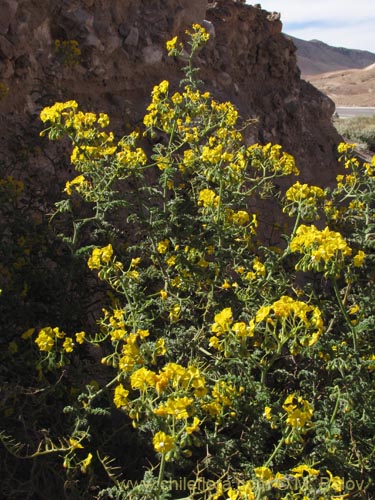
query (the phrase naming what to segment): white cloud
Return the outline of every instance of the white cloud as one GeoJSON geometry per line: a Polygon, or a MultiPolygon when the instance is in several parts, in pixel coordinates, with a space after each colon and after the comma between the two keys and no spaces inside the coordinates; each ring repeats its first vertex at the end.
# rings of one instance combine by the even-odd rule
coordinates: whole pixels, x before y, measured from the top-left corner
{"type": "Polygon", "coordinates": [[[375,7],[374,0],[328,0],[263,0],[261,4],[263,9],[270,11],[276,11],[281,13],[281,19],[283,23],[283,32],[306,40],[315,39],[320,40],[331,45],[375,52],[375,7]]]}

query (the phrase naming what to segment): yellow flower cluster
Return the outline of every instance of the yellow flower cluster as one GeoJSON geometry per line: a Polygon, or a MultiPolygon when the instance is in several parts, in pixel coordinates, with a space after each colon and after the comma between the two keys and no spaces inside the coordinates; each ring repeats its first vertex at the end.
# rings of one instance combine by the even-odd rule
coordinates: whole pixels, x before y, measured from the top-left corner
{"type": "MultiPolygon", "coordinates": [[[[135,331],[127,332],[124,317],[124,311],[121,309],[115,309],[112,314],[104,309],[104,317],[101,321],[101,330],[102,334],[108,335],[113,343],[117,346],[122,345],[121,352],[116,349],[116,353],[101,359],[103,364],[116,366],[121,372],[128,373],[132,372],[136,366],[143,365],[145,362],[141,352],[142,344],[150,334],[149,330],[145,329],[138,329],[135,331]]],[[[154,345],[153,360],[158,356],[162,356],[166,353],[164,342],[164,338],[160,337],[154,345]]]]}
{"type": "Polygon", "coordinates": [[[307,430],[313,426],[311,420],[313,416],[313,409],[310,403],[306,400],[294,393],[287,396],[282,406],[287,415],[286,423],[290,426],[299,430],[300,431],[307,430]]]}
{"type": "Polygon", "coordinates": [[[160,416],[165,417],[168,415],[172,416],[178,420],[183,419],[187,419],[189,416],[188,407],[192,404],[194,400],[186,396],[181,397],[169,398],[165,403],[160,405],[154,410],[154,414],[160,416]]]}
{"type": "Polygon", "coordinates": [[[73,189],[71,188],[73,188],[79,193],[83,190],[84,190],[88,183],[83,175],[79,175],[70,181],[67,181],[64,190],[69,196],[72,195],[73,189]]]}
{"type": "MultiPolygon", "coordinates": [[[[239,391],[230,383],[228,383],[224,380],[218,380],[215,384],[211,392],[211,402],[206,402],[202,404],[202,409],[207,412],[210,416],[215,418],[219,418],[223,415],[225,408],[231,407],[233,403],[233,399],[238,395],[239,391]]],[[[236,413],[231,412],[233,416],[236,413]]]]}
{"type": "Polygon", "coordinates": [[[279,300],[270,305],[259,308],[255,316],[249,323],[241,322],[233,323],[232,308],[226,308],[215,315],[211,330],[215,335],[210,338],[209,346],[219,351],[224,351],[229,337],[236,339],[242,343],[246,338],[253,338],[254,345],[260,346],[266,350],[277,348],[276,341],[280,346],[289,342],[290,351],[294,354],[298,353],[302,347],[314,345],[324,331],[324,326],[320,310],[318,308],[287,296],[282,296],[279,300]]]}
{"type": "Polygon", "coordinates": [[[296,266],[296,269],[324,271],[327,273],[336,275],[337,272],[343,264],[345,257],[352,255],[352,250],[339,232],[332,231],[327,227],[322,230],[317,229],[314,225],[308,226],[302,225],[297,228],[296,234],[290,243],[290,248],[291,252],[299,252],[304,256],[296,266]]]}
{"type": "Polygon", "coordinates": [[[307,184],[302,184],[298,181],[288,189],[285,195],[286,200],[293,202],[299,203],[303,202],[304,204],[311,205],[315,205],[317,200],[325,197],[325,193],[324,190],[317,186],[311,186],[307,184]]]}
{"type": "Polygon", "coordinates": [[[204,205],[202,206],[206,208],[209,207],[217,207],[220,202],[220,196],[210,189],[204,189],[199,192],[198,206],[199,205],[204,205]]]}
{"type": "Polygon", "coordinates": [[[207,32],[204,27],[203,27],[199,24],[193,24],[192,27],[191,31],[186,29],[185,33],[189,35],[191,38],[193,42],[198,39],[201,45],[202,44],[206,43],[208,41],[210,36],[207,32]]]}
{"type": "Polygon", "coordinates": [[[51,327],[45,327],[39,331],[40,332],[35,340],[36,345],[37,344],[40,351],[50,352],[53,348],[55,344],[55,339],[58,338],[63,339],[66,333],[60,331],[58,327],[53,328],[51,327]]]}
{"type": "Polygon", "coordinates": [[[131,334],[123,338],[124,344],[122,348],[120,357],[118,363],[118,367],[120,371],[128,373],[132,371],[135,367],[143,364],[144,360],[141,354],[139,346],[137,340],[138,336],[135,334],[131,334]]]}
{"type": "Polygon", "coordinates": [[[356,147],[356,144],[352,143],[348,143],[342,142],[338,145],[337,150],[340,154],[345,154],[352,153],[356,147]]]}
{"type": "Polygon", "coordinates": [[[166,43],[166,48],[168,52],[172,52],[171,51],[176,48],[175,47],[178,39],[177,35],[170,40],[169,39],[166,43]]]}
{"type": "Polygon", "coordinates": [[[336,176],[337,185],[338,189],[350,189],[354,188],[358,180],[357,176],[354,174],[350,174],[344,175],[340,174],[336,176]]]}
{"type": "MultiPolygon", "coordinates": [[[[108,189],[108,178],[113,182],[115,167],[117,177],[123,179],[136,169],[141,169],[147,164],[147,156],[143,149],[135,146],[138,133],[134,132],[116,143],[114,133],[101,130],[110,124],[108,115],[104,113],[85,113],[79,110],[76,100],[63,103],[56,103],[52,106],[44,108],[40,115],[42,121],[49,123],[49,128],[42,132],[42,136],[48,129],[50,139],[58,139],[66,132],[71,138],[74,144],[70,159],[77,170],[86,174],[86,181],[80,176],[67,183],[65,190],[69,195],[73,185],[79,193],[85,195],[89,201],[97,201],[96,191],[100,189],[108,189]],[[112,167],[102,170],[103,165],[112,167]]],[[[166,86],[160,84],[160,93],[166,86]]],[[[155,91],[155,96],[160,95],[155,91]]]]}
{"type": "Polygon", "coordinates": [[[239,115],[237,110],[234,105],[230,102],[218,102],[213,100],[211,103],[211,108],[220,116],[221,114],[224,124],[229,127],[234,127],[237,122],[239,115]]]}
{"type": "Polygon", "coordinates": [[[224,351],[228,336],[234,335],[234,338],[242,340],[248,337],[252,337],[254,330],[254,323],[247,324],[244,322],[237,322],[233,323],[233,317],[231,308],[226,308],[215,315],[214,322],[211,327],[211,331],[216,334],[209,339],[209,346],[219,351],[224,351]]]}
{"type": "Polygon", "coordinates": [[[129,391],[124,388],[123,384],[119,384],[115,389],[114,394],[114,400],[113,398],[114,403],[117,408],[121,408],[127,406],[128,402],[127,396],[129,395],[129,391]]]}
{"type": "Polygon", "coordinates": [[[366,162],[362,165],[365,170],[366,175],[371,176],[375,175],[374,174],[375,166],[375,155],[374,155],[371,160],[371,163],[366,162]]]}
{"type": "Polygon", "coordinates": [[[366,257],[365,251],[359,250],[357,254],[355,255],[353,259],[353,263],[355,267],[362,267],[364,261],[366,257]]]}
{"type": "Polygon", "coordinates": [[[157,246],[157,250],[159,254],[165,254],[167,251],[170,244],[170,241],[167,239],[161,240],[163,241],[158,242],[157,246]]]}
{"type": "Polygon", "coordinates": [[[49,122],[53,125],[60,124],[63,116],[71,113],[78,108],[78,103],[73,100],[65,102],[56,102],[53,106],[47,107],[42,110],[40,114],[41,121],[44,123],[49,122]]]}
{"type": "MultiPolygon", "coordinates": [[[[236,212],[235,211],[231,209],[227,209],[226,212],[226,217],[228,222],[232,222],[234,224],[238,226],[245,226],[249,224],[250,222],[250,216],[248,212],[243,210],[240,210],[236,212]]],[[[257,216],[253,215],[253,222],[257,223],[256,222],[256,217],[257,216]]]]}
{"type": "Polygon", "coordinates": [[[174,391],[181,390],[185,391],[189,389],[194,397],[203,397],[207,392],[205,379],[200,370],[196,367],[192,365],[185,367],[176,363],[168,363],[158,372],[154,372],[143,367],[133,372],[131,376],[131,384],[133,389],[137,389],[145,393],[149,388],[153,388],[158,395],[164,393],[168,388],[174,391]]]}
{"type": "Polygon", "coordinates": [[[101,267],[106,265],[110,263],[113,255],[113,249],[111,244],[108,244],[107,246],[100,248],[97,247],[93,249],[91,256],[88,260],[87,264],[90,269],[101,269],[101,267]]]}
{"type": "MultiPolygon", "coordinates": [[[[57,327],[54,328],[50,327],[44,327],[39,331],[38,335],[35,340],[35,342],[38,346],[39,350],[43,352],[51,352],[54,347],[58,347],[57,343],[59,338],[62,342],[62,348],[65,352],[69,353],[73,351],[75,345],[73,339],[67,335],[57,327]]],[[[76,342],[82,344],[84,340],[85,334],[84,332],[77,332],[76,335],[76,342]]],[[[27,338],[26,336],[23,338],[27,338]]]]}
{"type": "Polygon", "coordinates": [[[116,159],[120,167],[126,167],[132,169],[146,165],[147,161],[147,156],[142,148],[132,148],[130,145],[123,141],[119,141],[118,146],[119,146],[119,150],[116,155],[116,159]]]}
{"type": "MultiPolygon", "coordinates": [[[[93,112],[89,112],[75,111],[78,106],[76,102],[75,105],[71,107],[71,111],[63,113],[63,115],[65,122],[65,126],[70,129],[74,129],[77,133],[78,137],[81,138],[90,139],[94,131],[92,128],[95,124],[99,124],[100,128],[104,128],[108,126],[110,122],[108,115],[104,113],[100,113],[99,116],[93,112]]],[[[104,135],[101,137],[106,138],[106,136],[104,135]]]]}
{"type": "MultiPolygon", "coordinates": [[[[246,273],[245,278],[247,280],[252,281],[258,278],[261,278],[266,276],[266,269],[265,265],[261,262],[257,256],[254,259],[252,266],[253,270],[246,273]]],[[[240,274],[243,274],[245,270],[243,269],[240,274]]]]}
{"type": "Polygon", "coordinates": [[[212,164],[218,164],[222,161],[223,145],[219,144],[211,149],[209,146],[203,146],[202,150],[201,159],[204,162],[212,164]]]}
{"type": "Polygon", "coordinates": [[[228,331],[233,321],[232,311],[230,307],[223,309],[221,312],[216,314],[214,318],[214,322],[211,328],[212,331],[218,335],[220,335],[228,331]]]}
{"type": "MultiPolygon", "coordinates": [[[[168,94],[169,84],[168,80],[164,80],[154,87],[151,94],[152,96],[152,101],[146,110],[150,112],[144,116],[143,122],[146,127],[152,127],[157,125],[160,111],[159,108],[165,99],[166,100],[168,94]]],[[[171,108],[167,105],[163,107],[164,114],[171,110],[171,108]]],[[[173,116],[169,115],[169,120],[173,116]]]]}
{"type": "Polygon", "coordinates": [[[295,163],[294,157],[285,152],[282,152],[282,146],[275,144],[274,146],[270,143],[262,147],[260,144],[254,144],[248,147],[246,151],[248,159],[250,160],[252,167],[265,173],[270,173],[276,175],[291,175],[289,174],[299,175],[299,171],[295,163]]]}
{"type": "Polygon", "coordinates": [[[124,317],[124,309],[114,309],[111,314],[107,309],[103,309],[104,316],[100,322],[101,326],[101,330],[109,334],[112,341],[121,340],[127,334],[125,322],[124,317]]]}
{"type": "Polygon", "coordinates": [[[311,346],[315,344],[324,331],[324,325],[321,313],[318,307],[315,307],[304,302],[295,300],[291,297],[287,296],[282,296],[279,300],[268,306],[262,306],[257,312],[255,318],[255,324],[265,322],[267,331],[271,329],[282,344],[289,340],[291,341],[290,349],[293,354],[297,353],[299,349],[298,345],[303,346],[311,346]]]}
{"type": "MultiPolygon", "coordinates": [[[[271,486],[273,488],[288,491],[288,482],[293,488],[294,482],[292,479],[304,478],[308,476],[315,478],[321,475],[321,471],[305,463],[303,463],[293,468],[286,474],[278,472],[275,475],[269,467],[263,466],[255,468],[254,471],[256,478],[265,483],[265,487],[271,486]]],[[[328,481],[325,482],[326,493],[331,492],[337,493],[344,491],[344,482],[343,478],[333,475],[330,470],[326,470],[327,477],[328,481]]],[[[344,497],[330,496],[329,498],[340,500],[343,500],[344,497]]],[[[323,496],[318,498],[323,500],[323,496]]],[[[308,485],[309,481],[304,484],[308,485]]],[[[305,495],[303,498],[308,499],[305,495]]]]}
{"type": "Polygon", "coordinates": [[[248,481],[241,485],[234,489],[235,488],[230,488],[227,492],[227,499],[230,500],[255,500],[255,496],[253,488],[253,485],[251,481],[248,481]]]}

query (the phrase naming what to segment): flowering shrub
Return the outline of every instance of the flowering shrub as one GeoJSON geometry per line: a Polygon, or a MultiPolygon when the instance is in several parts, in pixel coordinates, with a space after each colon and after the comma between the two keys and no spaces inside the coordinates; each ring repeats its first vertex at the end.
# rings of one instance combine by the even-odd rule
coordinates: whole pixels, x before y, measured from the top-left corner
{"type": "MultiPolygon", "coordinates": [[[[40,113],[51,141],[67,136],[73,144],[71,159],[77,174],[66,183],[64,200],[57,203],[55,216],[65,227],[65,239],[74,253],[85,256],[87,266],[109,290],[95,327],[66,333],[55,325],[25,332],[22,339],[41,354],[37,366],[43,378],[64,369],[72,385],[58,439],[42,440],[32,458],[57,453],[68,476],[68,485],[79,498],[97,498],[160,499],[164,498],[251,499],[319,499],[370,498],[373,493],[374,444],[373,372],[375,365],[372,337],[374,191],[373,164],[360,165],[354,157],[352,145],[340,145],[340,160],[347,172],[333,191],[295,182],[284,194],[283,208],[294,220],[284,243],[275,249],[262,240],[261,218],[257,212],[258,201],[271,189],[275,178],[299,175],[293,158],[278,145],[244,145],[238,113],[232,103],[219,103],[207,92],[201,92],[192,60],[209,35],[196,24],[189,33],[190,55],[180,91],[172,92],[166,79],[154,88],[144,121],[144,135],[134,132],[120,139],[105,130],[109,125],[108,115],[82,112],[75,101],[54,104],[40,113]],[[124,462],[124,449],[131,447],[128,462],[124,462]],[[83,206],[82,213],[77,213],[77,199],[83,206]],[[92,368],[100,360],[102,369],[92,368]]],[[[185,48],[176,38],[166,43],[170,55],[179,56],[185,48]]],[[[2,437],[7,447],[15,452],[6,436],[2,437]]]]}
{"type": "Polygon", "coordinates": [[[61,59],[62,63],[66,66],[74,66],[78,64],[80,59],[81,53],[78,42],[75,40],[62,40],[56,39],[54,42],[54,46],[56,55],[61,59]]]}

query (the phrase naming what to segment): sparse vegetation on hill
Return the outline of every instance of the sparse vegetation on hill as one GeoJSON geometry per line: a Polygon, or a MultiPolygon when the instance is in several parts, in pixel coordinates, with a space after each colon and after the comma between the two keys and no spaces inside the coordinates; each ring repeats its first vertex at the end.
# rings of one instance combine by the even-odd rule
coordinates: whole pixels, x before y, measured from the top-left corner
{"type": "Polygon", "coordinates": [[[347,140],[351,142],[357,143],[358,147],[375,152],[375,116],[370,117],[356,117],[348,119],[340,119],[334,120],[334,124],[339,133],[347,140]]]}

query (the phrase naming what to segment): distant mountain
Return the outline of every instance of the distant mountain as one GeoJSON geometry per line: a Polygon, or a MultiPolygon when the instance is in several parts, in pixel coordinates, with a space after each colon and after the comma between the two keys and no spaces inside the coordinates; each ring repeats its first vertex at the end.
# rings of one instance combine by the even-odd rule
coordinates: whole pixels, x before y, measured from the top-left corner
{"type": "Polygon", "coordinates": [[[288,37],[293,41],[297,48],[297,61],[303,77],[325,73],[341,70],[352,69],[360,69],[375,63],[375,53],[367,51],[331,46],[318,40],[305,41],[291,36],[288,37]]]}

